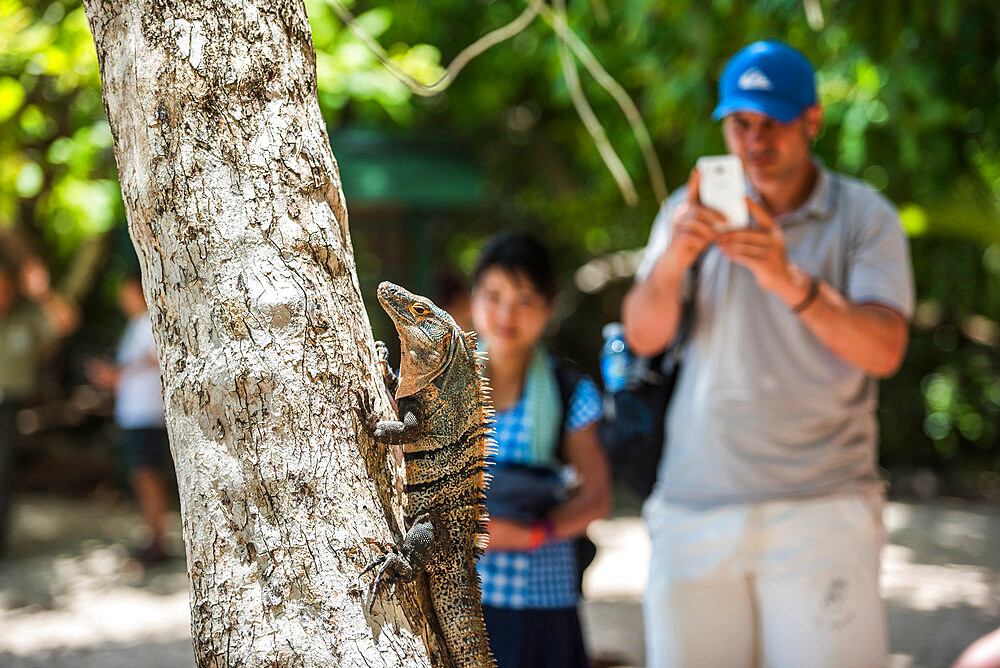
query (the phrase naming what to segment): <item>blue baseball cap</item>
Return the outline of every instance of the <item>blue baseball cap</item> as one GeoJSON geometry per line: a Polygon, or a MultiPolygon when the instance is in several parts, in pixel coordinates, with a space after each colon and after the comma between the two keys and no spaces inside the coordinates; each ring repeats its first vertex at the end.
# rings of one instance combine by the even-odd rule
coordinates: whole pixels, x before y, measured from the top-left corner
{"type": "Polygon", "coordinates": [[[711,116],[717,121],[730,114],[741,111],[748,111],[761,113],[785,123],[792,121],[806,109],[816,103],[815,70],[807,58],[798,51],[778,41],[770,40],[756,42],[745,47],[731,57],[724,69],[719,84],[719,103],[711,116]]]}

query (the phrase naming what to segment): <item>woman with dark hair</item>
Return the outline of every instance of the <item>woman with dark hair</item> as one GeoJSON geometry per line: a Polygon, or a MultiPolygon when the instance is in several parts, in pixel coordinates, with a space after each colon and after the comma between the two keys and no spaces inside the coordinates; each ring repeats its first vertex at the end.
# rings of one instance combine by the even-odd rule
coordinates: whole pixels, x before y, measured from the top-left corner
{"type": "Polygon", "coordinates": [[[579,587],[575,543],[591,520],[607,516],[612,501],[608,464],[598,442],[596,425],[601,411],[601,398],[594,381],[556,359],[540,341],[553,313],[556,284],[550,255],[536,239],[521,234],[498,237],[484,248],[472,276],[472,316],[482,349],[488,352],[487,370],[496,412],[497,459],[493,482],[487,492],[489,546],[478,567],[483,586],[484,615],[492,649],[500,668],[558,667],[567,668],[588,666],[577,610],[579,587]]]}

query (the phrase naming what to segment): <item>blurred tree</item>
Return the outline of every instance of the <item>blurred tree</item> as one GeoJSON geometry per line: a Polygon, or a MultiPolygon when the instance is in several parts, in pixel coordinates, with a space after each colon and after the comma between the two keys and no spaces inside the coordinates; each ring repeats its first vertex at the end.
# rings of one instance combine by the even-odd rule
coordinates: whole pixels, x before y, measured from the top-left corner
{"type": "Polygon", "coordinates": [[[385,598],[378,623],[368,613],[356,579],[367,558],[366,538],[400,538],[400,488],[393,484],[386,448],[377,447],[354,420],[352,390],[371,396],[382,414],[389,410],[359,292],[340,181],[316,96],[316,62],[304,6],[296,0],[234,4],[200,1],[159,4],[91,0],[86,5],[95,40],[130,231],[138,252],[162,370],[166,419],[178,477],[190,583],[195,656],[200,666],[366,665],[374,655],[390,666],[451,665],[428,619],[427,595],[385,598]]]}

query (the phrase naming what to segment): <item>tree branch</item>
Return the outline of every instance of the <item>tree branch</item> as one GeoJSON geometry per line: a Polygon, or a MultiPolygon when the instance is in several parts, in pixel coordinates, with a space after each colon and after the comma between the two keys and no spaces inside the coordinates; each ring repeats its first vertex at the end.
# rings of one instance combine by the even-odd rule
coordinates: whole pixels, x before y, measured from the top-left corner
{"type": "Polygon", "coordinates": [[[554,20],[554,12],[541,0],[529,0],[532,6],[536,7],[543,19],[554,29],[557,34],[570,48],[599,85],[603,87],[618,104],[632,128],[648,171],[654,194],[660,202],[668,196],[661,166],[657,157],[649,134],[638,108],[623,87],[609,74],[579,37],[564,22],[560,24],[554,20]]]}
{"type": "MultiPolygon", "coordinates": [[[[609,141],[605,130],[591,107],[581,86],[575,62],[565,40],[559,40],[558,51],[564,78],[573,104],[585,127],[590,134],[602,159],[614,178],[627,205],[632,206],[638,205],[638,195],[630,175],[609,141]]],[[[554,14],[554,23],[560,27],[565,26],[566,19],[564,1],[556,0],[556,10],[554,14]]]]}
{"type": "Polygon", "coordinates": [[[488,33],[461,51],[446,68],[444,76],[429,85],[418,81],[399,67],[376,39],[358,23],[355,16],[338,0],[326,0],[327,3],[356,37],[366,45],[385,67],[415,94],[426,97],[432,97],[445,91],[453,82],[461,70],[476,57],[491,48],[513,37],[528,27],[538,15],[538,10],[530,5],[515,19],[502,27],[488,33]]]}
{"type": "Polygon", "coordinates": [[[591,135],[603,160],[614,178],[627,204],[634,206],[639,202],[634,184],[625,167],[611,145],[606,133],[586,99],[582,89],[573,59],[568,57],[563,45],[568,46],[601,87],[615,100],[630,125],[644,160],[655,197],[662,201],[668,194],[662,170],[649,134],[638,108],[623,87],[609,74],[579,37],[567,25],[564,8],[560,10],[562,19],[557,21],[556,14],[543,0],[528,0],[529,6],[513,21],[489,33],[461,51],[446,68],[445,74],[433,84],[423,84],[401,69],[375,38],[358,23],[355,16],[338,0],[325,0],[341,20],[362,43],[366,45],[385,67],[414,94],[427,97],[439,94],[448,88],[463,68],[477,56],[523,31],[540,15],[553,29],[562,43],[559,53],[571,99],[586,128],[591,135]]]}

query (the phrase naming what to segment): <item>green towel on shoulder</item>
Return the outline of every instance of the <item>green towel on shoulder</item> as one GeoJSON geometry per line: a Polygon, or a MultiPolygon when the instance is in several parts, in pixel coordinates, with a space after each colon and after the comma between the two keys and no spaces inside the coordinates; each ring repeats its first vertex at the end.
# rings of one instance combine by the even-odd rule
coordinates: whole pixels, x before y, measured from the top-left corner
{"type": "Polygon", "coordinates": [[[542,346],[537,346],[527,371],[524,389],[525,419],[531,430],[532,436],[532,457],[534,465],[559,467],[558,451],[560,446],[557,442],[561,429],[562,409],[557,379],[548,354],[542,346]]]}
{"type": "MultiPolygon", "coordinates": [[[[531,432],[531,461],[524,463],[534,466],[543,466],[557,469],[562,465],[558,456],[559,446],[558,439],[561,432],[562,408],[557,378],[548,353],[543,346],[538,345],[534,350],[527,369],[522,398],[524,405],[526,425],[531,432]]],[[[488,344],[484,338],[479,338],[477,345],[479,351],[488,353],[488,344]]]]}

